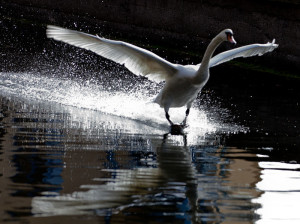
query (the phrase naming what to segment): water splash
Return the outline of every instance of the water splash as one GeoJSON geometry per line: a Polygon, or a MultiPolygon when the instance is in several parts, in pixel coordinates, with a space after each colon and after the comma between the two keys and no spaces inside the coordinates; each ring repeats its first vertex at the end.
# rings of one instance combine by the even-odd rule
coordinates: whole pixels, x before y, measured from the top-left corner
{"type": "MultiPolygon", "coordinates": [[[[59,78],[54,76],[50,77],[36,73],[0,73],[1,94],[24,98],[33,101],[45,101],[87,110],[79,116],[82,120],[91,111],[100,112],[107,115],[111,115],[120,120],[120,118],[127,120],[124,125],[128,125],[128,121],[153,128],[167,133],[169,127],[164,115],[164,110],[152,102],[153,95],[149,94],[155,91],[156,86],[144,88],[141,84],[136,83],[136,89],[129,92],[120,90],[116,91],[107,91],[105,85],[81,79],[59,78]]],[[[189,126],[187,130],[188,133],[195,133],[190,138],[197,138],[209,133],[224,132],[230,133],[243,131],[247,130],[245,128],[234,124],[227,124],[214,119],[208,118],[207,113],[197,108],[193,108],[188,120],[189,126]]],[[[175,122],[179,122],[183,120],[185,113],[185,108],[170,109],[171,118],[175,122]]],[[[98,115],[90,114],[91,118],[98,115]]],[[[135,131],[139,128],[134,128],[135,131]]],[[[142,128],[141,130],[148,131],[142,128]]]]}

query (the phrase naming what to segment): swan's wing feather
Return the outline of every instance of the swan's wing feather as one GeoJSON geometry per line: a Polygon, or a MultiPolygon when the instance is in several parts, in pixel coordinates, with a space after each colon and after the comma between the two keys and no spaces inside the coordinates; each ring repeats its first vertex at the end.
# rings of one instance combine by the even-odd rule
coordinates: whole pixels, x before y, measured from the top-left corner
{"type": "Polygon", "coordinates": [[[260,56],[268,52],[270,52],[274,50],[274,49],[278,47],[278,44],[275,44],[275,39],[271,42],[273,43],[260,44],[256,44],[248,45],[223,52],[213,57],[210,61],[209,67],[212,67],[239,57],[247,57],[256,56],[256,55],[260,56]]]}
{"type": "Polygon", "coordinates": [[[170,77],[178,71],[173,64],[167,61],[153,53],[149,51],[122,41],[116,41],[103,38],[85,33],[62,28],[56,26],[48,25],[46,33],[48,38],[52,38],[69,44],[92,51],[106,58],[116,62],[123,65],[133,73],[137,75],[145,76],[152,80],[159,82],[164,80],[170,77]]]}

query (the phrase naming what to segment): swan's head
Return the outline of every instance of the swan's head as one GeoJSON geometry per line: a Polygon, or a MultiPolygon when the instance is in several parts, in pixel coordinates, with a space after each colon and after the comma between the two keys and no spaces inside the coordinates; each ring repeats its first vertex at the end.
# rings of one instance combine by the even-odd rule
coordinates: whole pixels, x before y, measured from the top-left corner
{"type": "Polygon", "coordinates": [[[223,30],[220,34],[223,40],[223,41],[227,41],[231,43],[236,44],[236,42],[233,37],[233,31],[230,29],[227,29],[223,30]]]}

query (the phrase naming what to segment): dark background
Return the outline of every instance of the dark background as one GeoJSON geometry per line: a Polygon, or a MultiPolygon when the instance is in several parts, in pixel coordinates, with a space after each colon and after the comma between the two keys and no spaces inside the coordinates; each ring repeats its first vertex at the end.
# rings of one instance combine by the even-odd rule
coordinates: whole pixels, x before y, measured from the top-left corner
{"type": "Polygon", "coordinates": [[[224,1],[218,0],[203,1],[189,0],[166,0],[162,1],[152,0],[66,0],[62,1],[54,0],[0,0],[1,14],[13,19],[29,23],[33,21],[42,25],[51,24],[103,35],[110,33],[111,38],[132,39],[140,38],[140,42],[147,44],[148,42],[161,44],[179,50],[181,49],[199,54],[206,47],[208,43],[217,33],[226,28],[232,28],[239,46],[255,43],[265,43],[275,38],[280,47],[275,51],[258,60],[264,64],[276,65],[278,69],[297,74],[300,64],[300,0],[243,0],[239,1],[231,0],[224,1]]]}

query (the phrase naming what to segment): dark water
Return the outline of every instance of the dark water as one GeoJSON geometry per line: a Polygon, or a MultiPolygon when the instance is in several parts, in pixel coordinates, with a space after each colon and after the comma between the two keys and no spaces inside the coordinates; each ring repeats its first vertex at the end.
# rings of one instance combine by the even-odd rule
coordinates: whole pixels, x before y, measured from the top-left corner
{"type": "MultiPolygon", "coordinates": [[[[300,176],[299,81],[265,73],[251,71],[229,65],[222,65],[211,70],[211,79],[192,109],[186,136],[167,135],[169,128],[161,108],[149,102],[162,86],[131,75],[120,66],[110,63],[92,54],[45,39],[43,27],[31,27],[32,41],[39,40],[35,46],[29,44],[27,39],[20,41],[22,26],[13,27],[10,21],[2,20],[1,25],[10,32],[2,34],[7,37],[2,44],[2,68],[0,75],[0,223],[7,223],[291,223],[299,223],[300,176]]],[[[184,110],[173,110],[171,116],[179,121],[184,114],[184,110]]],[[[179,57],[175,60],[185,60],[179,57]]]]}

